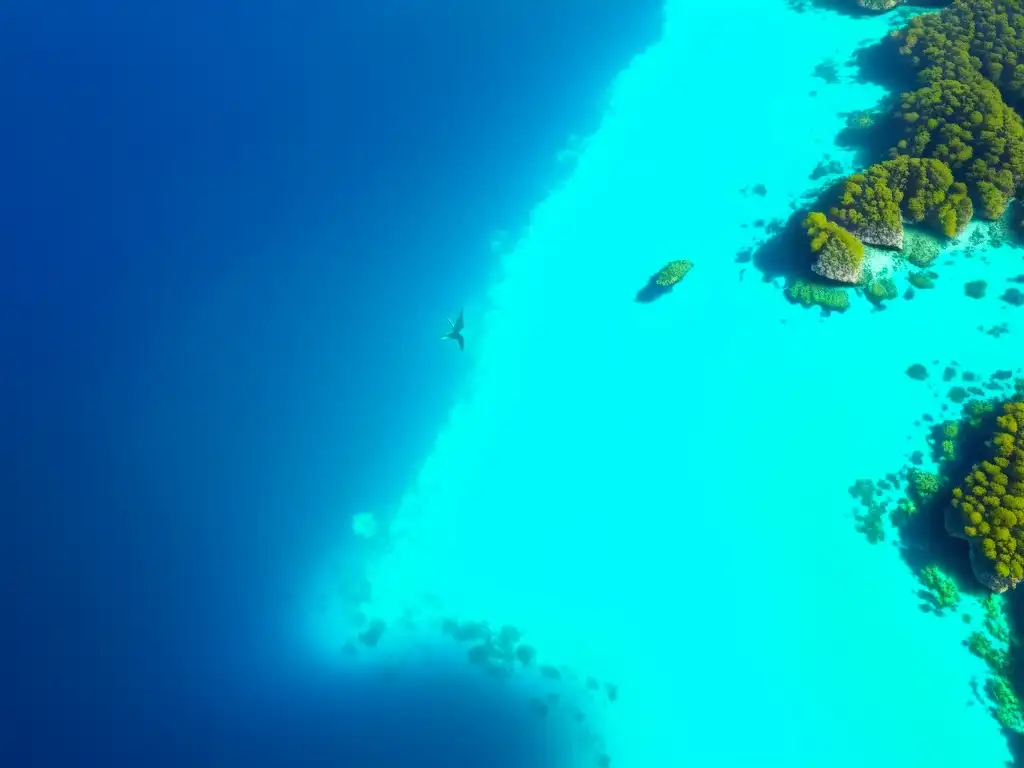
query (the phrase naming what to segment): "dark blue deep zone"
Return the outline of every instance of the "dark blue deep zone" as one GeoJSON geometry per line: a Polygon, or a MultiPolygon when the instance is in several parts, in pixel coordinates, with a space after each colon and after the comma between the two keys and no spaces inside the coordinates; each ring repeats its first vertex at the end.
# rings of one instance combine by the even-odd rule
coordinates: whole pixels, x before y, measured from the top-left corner
{"type": "Polygon", "coordinates": [[[295,603],[332,540],[342,545],[350,514],[392,506],[413,477],[458,391],[472,356],[438,340],[446,315],[480,299],[496,261],[486,248],[491,231],[521,227],[531,206],[557,178],[553,157],[569,135],[594,129],[611,78],[659,34],[661,8],[656,0],[587,0],[246,2],[92,0],[85,2],[5,3],[0,13],[0,243],[3,574],[1,764],[5,766],[470,766],[538,766],[539,725],[510,693],[469,682],[441,664],[382,680],[328,672],[303,663],[295,638],[295,603]]]}

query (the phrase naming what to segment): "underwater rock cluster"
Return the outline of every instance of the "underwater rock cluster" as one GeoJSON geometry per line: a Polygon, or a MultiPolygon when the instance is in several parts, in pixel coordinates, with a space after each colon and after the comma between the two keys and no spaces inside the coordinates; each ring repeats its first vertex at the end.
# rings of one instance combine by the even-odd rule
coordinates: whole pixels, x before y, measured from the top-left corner
{"type": "Polygon", "coordinates": [[[679,283],[684,279],[694,266],[692,262],[684,259],[669,262],[649,278],[648,283],[637,293],[636,300],[645,303],[650,302],[668,293],[679,283]]]}
{"type": "Polygon", "coordinates": [[[805,219],[803,225],[809,238],[811,251],[817,255],[817,259],[811,269],[814,273],[833,281],[854,284],[861,283],[863,275],[864,249],[863,243],[850,233],[821,213],[813,212],[805,219]]]}
{"type": "Polygon", "coordinates": [[[866,10],[881,12],[890,10],[903,3],[905,0],[856,0],[858,6],[866,10]]]}

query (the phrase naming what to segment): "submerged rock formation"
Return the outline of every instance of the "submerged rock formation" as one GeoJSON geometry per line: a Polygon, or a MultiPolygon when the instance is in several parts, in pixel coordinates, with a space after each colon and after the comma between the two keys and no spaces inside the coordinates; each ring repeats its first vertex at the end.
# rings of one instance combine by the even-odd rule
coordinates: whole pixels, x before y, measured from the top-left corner
{"type": "Polygon", "coordinates": [[[870,222],[851,230],[851,234],[859,238],[864,244],[884,248],[903,251],[904,231],[902,220],[896,222],[889,224],[884,224],[880,222],[870,222]]]}
{"type": "Polygon", "coordinates": [[[860,284],[863,279],[864,248],[862,243],[848,231],[830,220],[822,212],[811,212],[803,222],[803,226],[810,241],[810,250],[818,256],[810,268],[814,273],[829,280],[849,284],[860,284]]]}
{"type": "Polygon", "coordinates": [[[902,4],[904,0],[857,0],[857,4],[862,8],[866,10],[881,12],[887,11],[897,6],[902,4]]]}
{"type": "Polygon", "coordinates": [[[1020,580],[1013,577],[1013,575],[1001,576],[996,571],[996,562],[987,558],[982,548],[980,539],[967,536],[964,532],[960,511],[951,506],[946,508],[945,525],[948,535],[967,541],[969,545],[969,560],[973,574],[979,583],[996,593],[1002,593],[1017,586],[1020,580]]]}
{"type": "Polygon", "coordinates": [[[670,292],[675,285],[682,281],[693,267],[693,263],[684,259],[671,261],[649,278],[647,285],[639,291],[635,300],[642,303],[648,303],[670,292]]]}
{"type": "Polygon", "coordinates": [[[686,276],[693,266],[692,262],[685,260],[676,260],[670,262],[663,267],[654,277],[656,284],[663,287],[670,288],[679,282],[686,276]]]}

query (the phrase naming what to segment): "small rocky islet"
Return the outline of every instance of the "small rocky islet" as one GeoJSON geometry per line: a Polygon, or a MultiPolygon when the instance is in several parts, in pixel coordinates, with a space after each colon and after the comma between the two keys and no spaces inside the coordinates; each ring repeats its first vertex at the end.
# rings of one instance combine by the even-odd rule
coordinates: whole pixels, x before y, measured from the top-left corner
{"type": "Polygon", "coordinates": [[[691,261],[684,259],[677,259],[669,262],[650,277],[647,283],[638,293],[636,298],[637,302],[650,302],[667,294],[688,275],[694,265],[691,261]]]}

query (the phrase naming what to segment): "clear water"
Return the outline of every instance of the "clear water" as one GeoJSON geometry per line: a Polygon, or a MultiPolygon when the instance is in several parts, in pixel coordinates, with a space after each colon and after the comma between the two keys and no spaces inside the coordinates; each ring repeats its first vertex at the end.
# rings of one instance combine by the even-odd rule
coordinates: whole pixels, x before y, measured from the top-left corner
{"type": "MultiPolygon", "coordinates": [[[[953,361],[982,374],[1021,364],[1020,310],[995,298],[1024,267],[1021,249],[1004,248],[939,265],[938,287],[878,312],[861,299],[845,315],[828,317],[786,303],[778,287],[734,255],[766,238],[751,222],[789,217],[792,203],[816,186],[808,177],[825,154],[853,168],[851,153],[835,145],[847,112],[874,107],[884,90],[861,82],[845,63],[864,42],[884,36],[892,18],[853,18],[821,10],[798,12],[784,0],[721,4],[669,0],[663,37],[615,79],[599,131],[574,145],[576,167],[567,182],[537,203],[525,233],[503,257],[501,275],[467,312],[466,390],[412,484],[392,508],[374,511],[391,526],[367,551],[368,594],[357,609],[391,628],[374,651],[360,651],[359,663],[414,658],[418,649],[446,643],[436,628],[441,617],[515,625],[537,649],[541,661],[570,669],[557,684],[526,673],[514,684],[563,694],[550,719],[576,738],[570,759],[590,766],[606,753],[614,766],[992,766],[1008,758],[1004,737],[969,688],[983,666],[962,647],[962,622],[920,612],[916,580],[891,541],[875,547],[854,531],[848,487],[858,478],[876,478],[903,467],[910,452],[924,447],[921,413],[937,413],[942,387],[909,379],[909,364],[953,361]],[[632,300],[649,275],[675,257],[696,263],[683,285],[651,305],[632,300]],[[839,63],[840,83],[825,83],[813,70],[829,58],[839,63]],[[617,701],[586,688],[587,675],[619,686],[617,701]],[[964,296],[964,281],[987,279],[990,296],[980,301],[964,296]],[[997,338],[977,330],[1006,322],[1011,331],[997,338]],[[587,711],[584,725],[569,718],[572,705],[587,711]]],[[[315,649],[330,657],[359,630],[350,623],[351,599],[312,613],[304,626],[315,649]]]]}

